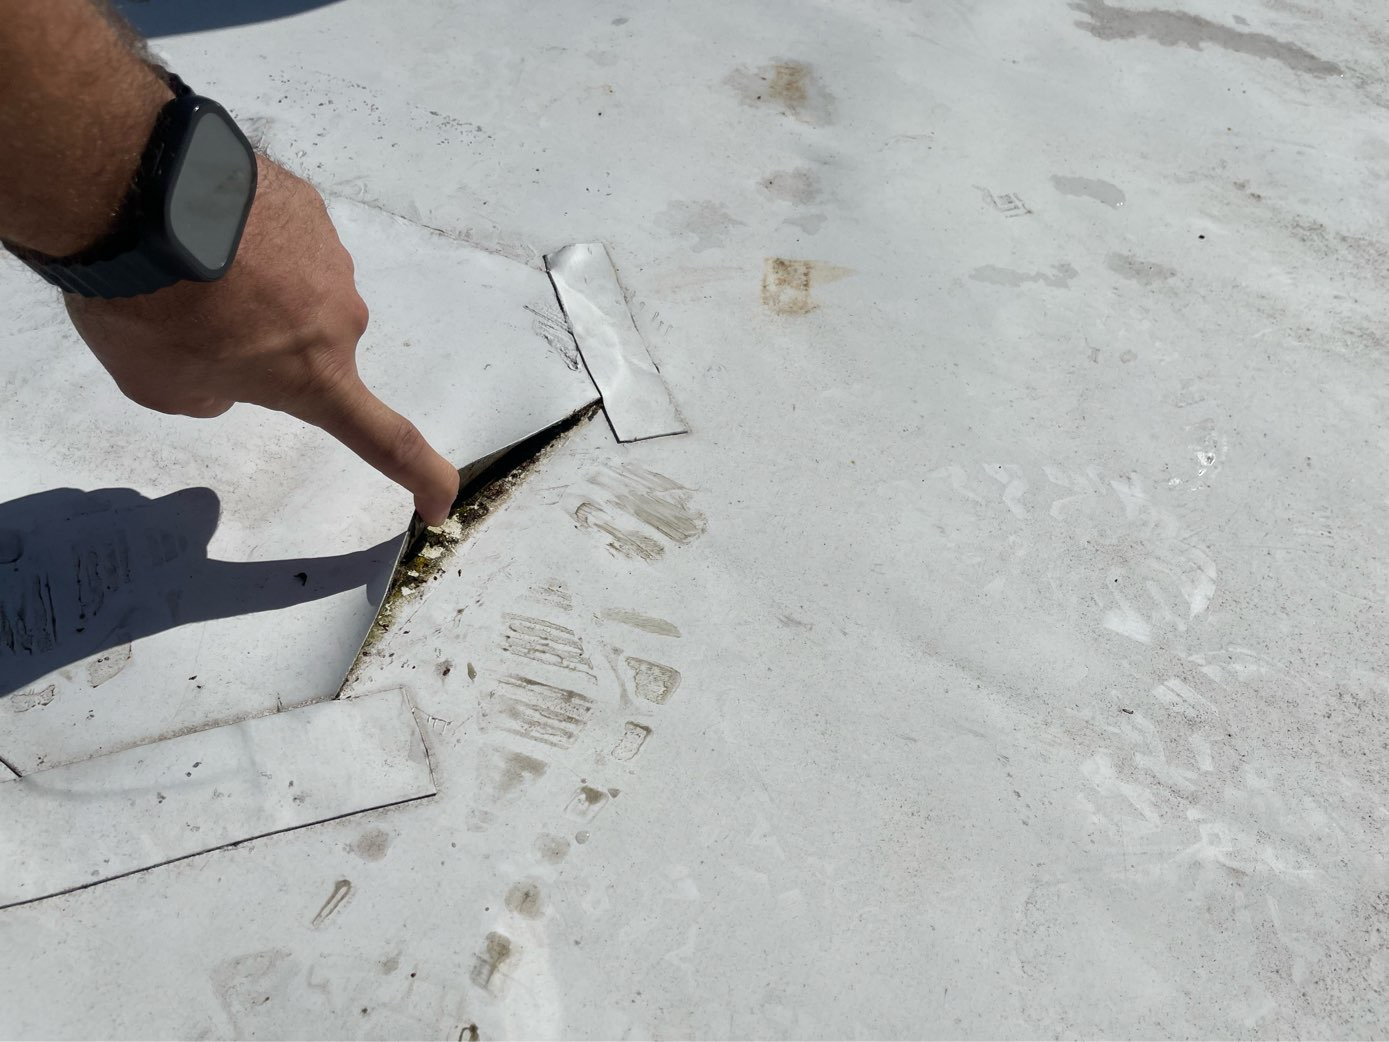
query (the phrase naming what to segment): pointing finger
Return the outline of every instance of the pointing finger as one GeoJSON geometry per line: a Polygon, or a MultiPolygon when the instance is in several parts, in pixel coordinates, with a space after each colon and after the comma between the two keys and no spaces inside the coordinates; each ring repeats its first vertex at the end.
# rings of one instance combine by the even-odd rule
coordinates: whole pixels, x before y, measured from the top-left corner
{"type": "Polygon", "coordinates": [[[460,478],[457,469],[432,448],[415,426],[376,397],[355,373],[334,383],[305,407],[291,409],[295,414],[329,433],[378,470],[413,493],[417,512],[427,524],[436,525],[446,519],[458,492],[460,478]]]}

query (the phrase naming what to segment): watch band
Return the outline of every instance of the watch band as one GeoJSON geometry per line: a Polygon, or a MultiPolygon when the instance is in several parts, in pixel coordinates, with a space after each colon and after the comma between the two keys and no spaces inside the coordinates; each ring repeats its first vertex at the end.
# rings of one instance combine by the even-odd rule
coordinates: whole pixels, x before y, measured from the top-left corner
{"type": "MultiPolygon", "coordinates": [[[[62,258],[53,258],[19,246],[5,243],[7,249],[48,282],[65,292],[87,297],[116,298],[147,294],[185,279],[185,274],[167,268],[136,250],[143,204],[143,184],[159,160],[162,148],[147,146],[118,214],[115,227],[92,247],[81,253],[62,258]]],[[[160,141],[159,128],[166,120],[171,108],[195,93],[177,75],[156,65],[150,66],[166,81],[174,95],[157,116],[151,142],[160,141]]]]}

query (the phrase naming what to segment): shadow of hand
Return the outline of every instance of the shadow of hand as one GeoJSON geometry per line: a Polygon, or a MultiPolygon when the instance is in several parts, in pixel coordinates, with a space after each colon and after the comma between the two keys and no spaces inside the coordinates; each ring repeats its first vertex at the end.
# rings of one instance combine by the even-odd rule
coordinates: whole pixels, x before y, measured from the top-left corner
{"type": "Polygon", "coordinates": [[[380,603],[396,562],[399,536],[364,550],[333,557],[239,563],[208,559],[208,546],[217,526],[221,503],[212,489],[190,488],[153,500],[129,488],[95,490],[55,489],[0,504],[0,698],[47,674],[111,648],[181,625],[292,606],[361,587],[372,605],[380,603]]]}

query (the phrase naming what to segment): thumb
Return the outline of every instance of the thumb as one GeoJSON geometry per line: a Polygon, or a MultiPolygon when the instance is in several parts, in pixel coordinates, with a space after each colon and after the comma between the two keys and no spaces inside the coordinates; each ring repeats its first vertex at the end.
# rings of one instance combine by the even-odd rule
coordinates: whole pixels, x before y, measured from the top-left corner
{"type": "Polygon", "coordinates": [[[296,403],[289,411],[333,436],[375,468],[413,493],[417,512],[427,524],[438,525],[446,519],[459,490],[460,475],[457,469],[432,448],[415,426],[376,397],[357,374],[353,373],[329,385],[309,402],[296,403]]]}

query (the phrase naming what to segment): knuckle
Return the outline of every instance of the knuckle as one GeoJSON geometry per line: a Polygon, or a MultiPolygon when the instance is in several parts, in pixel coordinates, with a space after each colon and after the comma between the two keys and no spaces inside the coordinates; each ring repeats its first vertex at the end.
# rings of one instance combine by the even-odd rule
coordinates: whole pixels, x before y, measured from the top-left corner
{"type": "Polygon", "coordinates": [[[357,377],[355,359],[351,351],[331,350],[315,351],[295,375],[295,381],[303,392],[334,389],[350,383],[357,377]]]}
{"type": "Polygon", "coordinates": [[[387,438],[383,448],[389,461],[395,468],[403,470],[411,467],[421,458],[425,445],[424,439],[418,430],[409,420],[400,419],[387,433],[387,438]]]}
{"type": "Polygon", "coordinates": [[[370,312],[364,300],[354,291],[346,309],[346,317],[356,339],[360,339],[368,327],[370,319],[370,312]]]}

